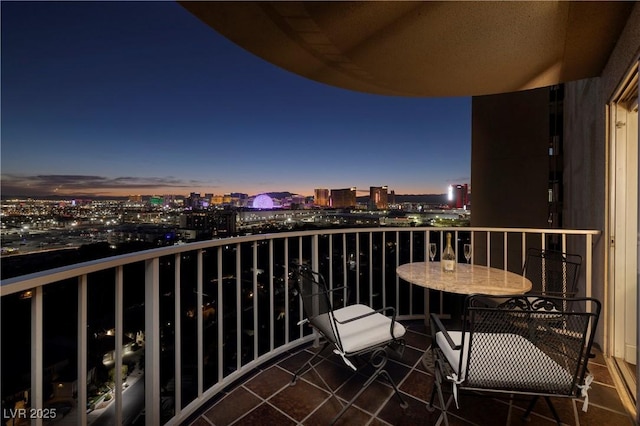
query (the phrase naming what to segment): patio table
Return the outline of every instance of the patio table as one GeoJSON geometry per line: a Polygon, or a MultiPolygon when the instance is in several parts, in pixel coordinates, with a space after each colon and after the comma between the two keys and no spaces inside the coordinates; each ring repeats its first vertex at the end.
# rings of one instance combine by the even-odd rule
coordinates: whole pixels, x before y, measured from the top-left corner
{"type": "Polygon", "coordinates": [[[531,290],[532,284],[530,280],[521,275],[506,270],[471,264],[458,263],[454,272],[443,272],[440,262],[415,262],[401,265],[396,268],[396,272],[399,277],[410,283],[430,289],[466,295],[471,294],[503,295],[522,294],[531,290]]]}
{"type": "MultiPolygon", "coordinates": [[[[434,290],[465,295],[475,294],[498,295],[524,294],[532,289],[532,282],[524,276],[506,270],[473,264],[457,263],[455,272],[443,272],[440,262],[416,262],[404,264],[397,267],[396,272],[399,277],[410,283],[434,290]]],[[[425,325],[429,324],[429,291],[425,291],[425,325]]],[[[452,317],[461,314],[455,305],[452,317]]]]}

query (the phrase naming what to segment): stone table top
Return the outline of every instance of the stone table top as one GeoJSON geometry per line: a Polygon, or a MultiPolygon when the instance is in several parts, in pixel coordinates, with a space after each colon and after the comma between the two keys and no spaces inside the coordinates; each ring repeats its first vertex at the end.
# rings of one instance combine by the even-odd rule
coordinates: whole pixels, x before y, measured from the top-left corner
{"type": "Polygon", "coordinates": [[[507,295],[522,294],[532,289],[532,284],[530,280],[518,274],[500,269],[477,265],[457,263],[455,272],[443,272],[440,262],[416,262],[401,265],[396,268],[397,275],[405,281],[431,289],[452,293],[465,294],[507,295]]]}

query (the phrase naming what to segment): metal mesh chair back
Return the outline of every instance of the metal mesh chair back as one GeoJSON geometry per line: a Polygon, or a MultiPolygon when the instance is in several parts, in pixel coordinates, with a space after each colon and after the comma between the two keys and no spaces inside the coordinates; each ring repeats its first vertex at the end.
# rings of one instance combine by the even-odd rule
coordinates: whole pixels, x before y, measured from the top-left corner
{"type": "Polygon", "coordinates": [[[574,297],[577,293],[577,284],[582,260],[581,256],[554,251],[534,249],[528,249],[523,275],[532,282],[532,288],[531,293],[544,295],[564,297],[574,297]]]}
{"type": "Polygon", "coordinates": [[[294,284],[296,289],[300,294],[303,305],[303,309],[308,319],[311,320],[319,315],[325,315],[331,311],[331,304],[329,295],[323,277],[319,274],[315,273],[309,268],[304,266],[300,266],[295,274],[294,284]]]}
{"type": "Polygon", "coordinates": [[[333,343],[340,344],[338,332],[334,322],[333,310],[329,291],[322,275],[315,272],[305,265],[297,265],[292,274],[295,289],[298,291],[303,305],[303,310],[307,320],[327,338],[333,343]]]}
{"type": "Polygon", "coordinates": [[[600,303],[593,299],[575,299],[571,302],[586,304],[586,312],[558,311],[556,307],[568,304],[554,297],[543,297],[535,298],[522,296],[512,297],[496,306],[495,302],[487,302],[488,296],[471,296],[468,301],[466,312],[468,339],[468,354],[460,359],[466,361],[465,387],[514,393],[525,393],[543,395],[576,395],[584,380],[593,337],[600,311],[600,303]]]}

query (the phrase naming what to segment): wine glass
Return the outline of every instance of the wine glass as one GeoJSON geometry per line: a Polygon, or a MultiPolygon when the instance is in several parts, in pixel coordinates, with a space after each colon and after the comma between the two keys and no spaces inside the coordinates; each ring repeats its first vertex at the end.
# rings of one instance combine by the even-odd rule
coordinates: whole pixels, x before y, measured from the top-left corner
{"type": "Polygon", "coordinates": [[[469,262],[470,264],[471,254],[471,244],[464,244],[464,256],[466,259],[468,264],[469,262]]]}
{"type": "Polygon", "coordinates": [[[437,247],[435,243],[430,243],[429,248],[429,253],[431,261],[433,262],[436,255],[437,247]]]}

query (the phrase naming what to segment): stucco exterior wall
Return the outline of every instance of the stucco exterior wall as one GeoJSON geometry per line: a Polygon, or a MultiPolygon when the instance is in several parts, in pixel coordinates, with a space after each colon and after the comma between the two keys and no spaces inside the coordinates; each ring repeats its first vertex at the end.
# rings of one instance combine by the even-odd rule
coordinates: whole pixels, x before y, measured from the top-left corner
{"type": "MultiPolygon", "coordinates": [[[[565,87],[564,112],[564,148],[565,152],[564,169],[564,209],[565,227],[577,229],[598,229],[603,233],[594,242],[593,275],[592,273],[593,295],[607,304],[607,274],[606,264],[608,244],[607,225],[608,198],[607,167],[608,140],[607,131],[607,105],[615,94],[616,90],[640,54],[640,5],[636,5],[630,15],[627,23],[600,77],[567,83],[565,87]]],[[[596,341],[602,346],[604,342],[604,332],[609,323],[608,310],[605,309],[601,324],[598,328],[596,341]]]]}

